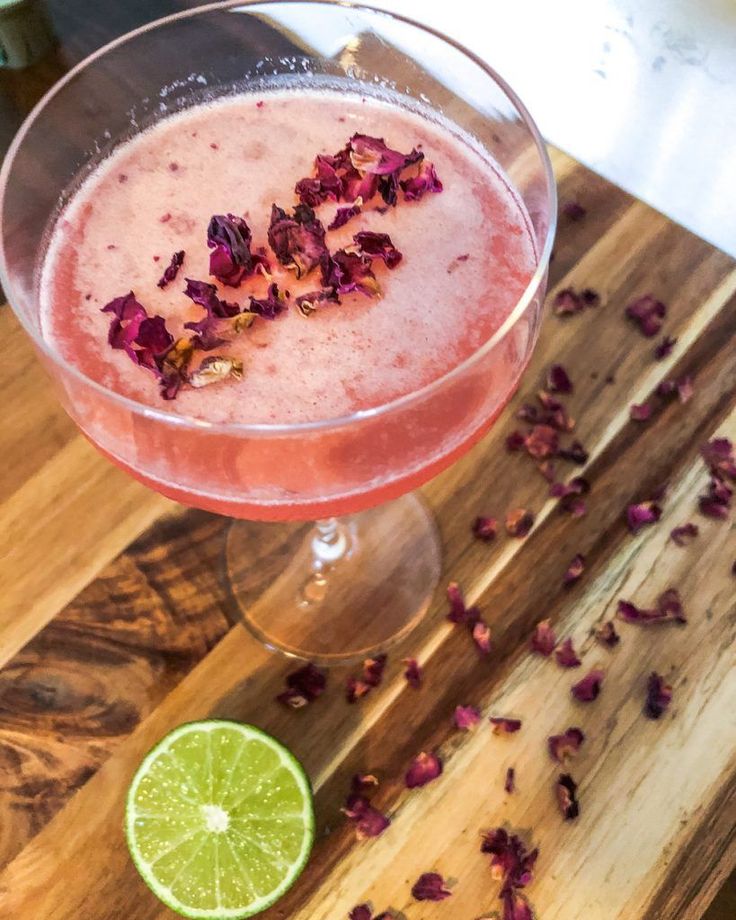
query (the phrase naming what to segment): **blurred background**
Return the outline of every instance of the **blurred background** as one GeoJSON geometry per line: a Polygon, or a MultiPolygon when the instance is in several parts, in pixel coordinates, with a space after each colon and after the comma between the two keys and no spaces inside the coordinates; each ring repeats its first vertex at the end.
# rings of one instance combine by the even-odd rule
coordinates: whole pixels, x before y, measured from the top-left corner
{"type": "MultiPolygon", "coordinates": [[[[521,95],[548,141],[731,255],[736,256],[736,170],[733,151],[736,146],[736,0],[519,0],[451,0],[371,0],[375,5],[421,20],[465,44],[495,67],[521,95]]],[[[194,0],[51,0],[0,0],[0,152],[3,156],[24,117],[53,82],[96,48],[140,25],[179,10],[204,5],[194,0]]],[[[727,883],[707,914],[707,920],[736,919],[736,876],[727,883]]],[[[320,33],[314,35],[314,45],[325,51],[337,37],[320,33]]]]}

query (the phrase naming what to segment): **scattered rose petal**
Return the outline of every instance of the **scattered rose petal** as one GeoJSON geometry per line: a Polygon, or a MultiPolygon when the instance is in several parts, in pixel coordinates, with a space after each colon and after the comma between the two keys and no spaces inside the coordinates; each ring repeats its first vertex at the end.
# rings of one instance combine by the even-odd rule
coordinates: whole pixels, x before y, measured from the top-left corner
{"type": "Polygon", "coordinates": [[[699,533],[699,529],[696,524],[690,522],[676,527],[670,532],[670,537],[675,544],[680,547],[688,545],[699,533]]]}
{"type": "Polygon", "coordinates": [[[620,637],[616,631],[614,622],[611,620],[603,623],[596,631],[595,635],[597,640],[603,644],[612,648],[620,642],[620,637]]]}
{"type": "Polygon", "coordinates": [[[354,235],[353,240],[358,247],[361,254],[374,258],[381,258],[389,269],[394,269],[401,261],[403,257],[401,252],[395,248],[388,234],[369,231],[360,231],[354,235]]]}
{"type": "Polygon", "coordinates": [[[212,355],[205,358],[196,370],[188,374],[188,383],[195,388],[201,388],[230,378],[241,379],[243,375],[243,363],[239,359],[225,355],[212,355]]]}
{"type": "Polygon", "coordinates": [[[501,826],[483,834],[480,852],[492,855],[490,864],[493,877],[502,881],[501,893],[526,887],[533,880],[533,871],[538,855],[538,848],[528,851],[518,835],[510,834],[501,826]]]}
{"type": "Polygon", "coordinates": [[[581,554],[577,553],[572,559],[563,577],[563,584],[566,586],[573,584],[582,576],[585,568],[585,557],[581,554]]]}
{"type": "Polygon", "coordinates": [[[551,483],[555,481],[555,464],[550,460],[546,460],[536,466],[540,473],[547,482],[551,483]]]}
{"type": "Polygon", "coordinates": [[[712,475],[722,479],[730,479],[736,482],[736,461],[732,442],[726,438],[714,438],[701,447],[701,455],[712,475]]]}
{"type": "Polygon", "coordinates": [[[295,298],[295,303],[297,308],[303,316],[308,317],[317,310],[319,304],[324,303],[339,303],[339,298],[334,290],[327,290],[310,291],[295,298]]]}
{"type": "Polygon", "coordinates": [[[294,208],[292,217],[288,216],[286,211],[273,204],[268,232],[268,241],[279,262],[286,267],[294,270],[298,280],[330,256],[325,243],[325,229],[311,207],[305,204],[299,204],[294,208]]]}
{"type": "Polygon", "coordinates": [[[646,625],[673,622],[685,624],[687,620],[678,592],[673,588],[669,588],[658,597],[656,608],[650,609],[639,608],[634,603],[622,599],[618,601],[617,616],[625,622],[646,625]]]}
{"type": "Polygon", "coordinates": [[[485,542],[490,542],[495,539],[497,533],[498,523],[496,518],[478,516],[475,521],[472,528],[472,532],[476,538],[485,542]]]}
{"type": "Polygon", "coordinates": [[[579,441],[573,441],[569,448],[561,448],[558,452],[557,456],[562,459],[572,462],[578,465],[583,465],[588,462],[589,457],[588,453],[579,441]]]}
{"type": "Polygon", "coordinates": [[[571,727],[561,734],[548,737],[548,748],[551,758],[559,763],[563,764],[577,753],[585,740],[585,735],[581,729],[576,727],[571,727]]]}
{"type": "Polygon", "coordinates": [[[520,431],[515,431],[506,437],[506,447],[508,451],[514,452],[524,449],[526,438],[520,431]]]}
{"type": "Polygon", "coordinates": [[[665,682],[662,676],[653,671],[648,678],[647,687],[647,692],[644,711],[647,717],[655,720],[660,718],[664,713],[670,704],[672,699],[672,687],[665,682]]]}
{"type": "Polygon", "coordinates": [[[648,403],[644,403],[642,404],[632,404],[630,407],[630,416],[632,420],[639,421],[646,421],[651,417],[652,411],[652,406],[648,403]]]}
{"type": "Polygon", "coordinates": [[[184,250],[173,253],[170,263],[157,283],[157,286],[162,289],[175,279],[186,255],[184,250]]]}
{"type": "Polygon", "coordinates": [[[410,686],[417,690],[421,686],[422,680],[422,669],[415,658],[408,658],[403,660],[403,662],[406,666],[404,676],[410,686]]]}
{"type": "Polygon", "coordinates": [[[581,661],[578,657],[574,649],[572,640],[568,637],[555,649],[555,657],[557,662],[561,667],[568,668],[574,668],[581,666],[581,661]]]}
{"type": "Polygon", "coordinates": [[[410,789],[424,786],[439,777],[443,771],[443,763],[439,756],[433,753],[421,752],[412,761],[405,775],[405,786],[410,789]]]}
{"type": "Polygon", "coordinates": [[[287,689],[278,695],[276,699],[283,704],[295,709],[302,708],[322,695],[325,689],[327,677],[326,672],[310,663],[287,675],[286,680],[287,689]]]}
{"type": "Polygon", "coordinates": [[[572,820],[578,817],[580,811],[578,802],[576,797],[577,785],[573,779],[569,774],[561,774],[558,779],[556,786],[556,791],[558,803],[561,812],[565,820],[572,820]]]}
{"type": "Polygon", "coordinates": [[[284,293],[280,291],[277,283],[271,283],[268,288],[267,296],[259,300],[250,295],[250,311],[266,319],[275,319],[282,311],[286,309],[286,297],[284,293]]]}
{"type": "Polygon", "coordinates": [[[353,908],[349,915],[348,920],[394,920],[394,915],[389,911],[382,912],[381,914],[373,916],[372,911],[368,904],[363,904],[353,908]]]}
{"type": "Polygon", "coordinates": [[[481,717],[479,710],[473,706],[456,706],[453,717],[455,727],[466,732],[477,725],[481,717]]]}
{"type": "Polygon", "coordinates": [[[491,631],[489,626],[480,618],[472,625],[472,636],[475,643],[481,653],[485,655],[489,654],[491,650],[491,631]]]}
{"type": "Polygon", "coordinates": [[[546,387],[550,392],[557,393],[572,393],[573,389],[573,385],[567,372],[563,366],[559,364],[552,364],[548,371],[546,382],[546,387]]]}
{"type": "Polygon", "coordinates": [[[366,791],[373,789],[379,785],[378,779],[373,774],[354,774],[351,784],[352,790],[355,794],[361,794],[366,791]]]}
{"type": "Polygon", "coordinates": [[[507,513],[505,522],[507,531],[511,536],[522,538],[526,536],[532,528],[535,520],[534,514],[530,511],[523,509],[514,509],[507,513]]]}
{"type": "Polygon", "coordinates": [[[711,477],[707,494],[699,496],[699,510],[704,515],[716,519],[725,519],[729,516],[733,491],[726,483],[716,477],[711,477]]]}
{"type": "Polygon", "coordinates": [[[558,316],[562,316],[573,315],[579,313],[584,309],[585,305],[580,295],[575,292],[571,287],[558,292],[553,302],[553,312],[558,316]]]}
{"type": "Polygon", "coordinates": [[[357,202],[347,207],[341,207],[337,209],[334,218],[326,229],[331,230],[338,229],[348,223],[354,217],[362,212],[362,206],[357,202]]]}
{"type": "Polygon", "coordinates": [[[473,624],[480,618],[480,611],[476,606],[466,607],[462,591],[457,582],[449,582],[447,590],[447,597],[450,604],[450,610],[447,617],[451,622],[462,624],[462,623],[473,624]]]}
{"type": "Polygon", "coordinates": [[[444,879],[440,874],[432,872],[422,874],[412,887],[411,892],[413,898],[418,901],[440,901],[451,896],[451,891],[446,888],[444,879]]]}
{"type": "Polygon", "coordinates": [[[581,220],[587,215],[587,211],[578,201],[568,201],[562,205],[562,213],[571,220],[576,222],[581,220]]]}
{"type": "Polygon", "coordinates": [[[654,354],[655,360],[662,360],[670,355],[674,347],[678,340],[675,338],[669,336],[665,336],[654,348],[654,354]]]}
{"type": "Polygon", "coordinates": [[[568,484],[558,483],[552,483],[549,492],[550,496],[558,498],[560,508],[574,517],[579,517],[586,513],[586,505],[581,496],[587,494],[590,490],[590,485],[584,477],[579,476],[572,478],[568,484]]]}
{"type": "Polygon", "coordinates": [[[250,249],[252,237],[251,232],[245,220],[232,214],[225,215],[212,215],[207,230],[207,245],[211,250],[209,268],[210,274],[214,276],[222,283],[229,286],[238,286],[246,275],[251,274],[254,268],[254,261],[250,249]]]}
{"type": "Polygon", "coordinates": [[[497,735],[502,734],[512,734],[518,732],[522,726],[522,720],[505,717],[490,717],[489,721],[493,727],[493,733],[497,735]]]}
{"type": "Polygon", "coordinates": [[[555,396],[545,390],[539,390],[537,397],[544,411],[539,417],[539,421],[552,427],[561,432],[571,432],[575,427],[575,420],[569,416],[565,405],[555,396]]]}
{"type": "Polygon", "coordinates": [[[530,906],[524,897],[512,889],[502,892],[501,898],[503,905],[503,913],[502,920],[534,920],[534,916],[530,906]]]}
{"type": "Polygon", "coordinates": [[[632,534],[636,534],[645,526],[653,524],[660,520],[662,514],[662,510],[659,504],[654,501],[646,501],[635,504],[632,504],[627,507],[626,516],[629,529],[632,534]]]}
{"type": "Polygon", "coordinates": [[[346,682],[346,698],[349,703],[353,703],[368,694],[371,690],[380,685],[387,660],[387,655],[383,654],[367,659],[363,663],[361,677],[349,676],[346,682]]]}
{"type": "Polygon", "coordinates": [[[544,619],[537,624],[535,631],[531,639],[531,646],[532,650],[544,656],[549,657],[553,652],[557,642],[555,633],[551,625],[550,619],[544,619]]]}
{"type": "Polygon", "coordinates": [[[433,164],[425,160],[420,164],[418,173],[416,176],[399,181],[404,194],[405,201],[411,201],[420,200],[426,192],[438,193],[443,191],[443,186],[437,175],[433,164]]]}
{"type": "Polygon", "coordinates": [[[680,403],[684,405],[688,403],[694,394],[694,389],[692,379],[688,374],[686,376],[676,381],[677,392],[680,403]]]}
{"type": "Polygon", "coordinates": [[[581,293],[580,296],[584,304],[589,307],[596,307],[600,305],[601,298],[599,293],[593,289],[589,288],[584,288],[581,293]]]}
{"type": "Polygon", "coordinates": [[[504,788],[508,794],[512,794],[515,790],[515,770],[513,767],[509,767],[507,770],[505,779],[504,788]]]}
{"type": "Polygon", "coordinates": [[[353,167],[362,173],[370,173],[378,175],[387,175],[399,172],[411,164],[421,162],[424,158],[423,154],[415,149],[408,154],[403,154],[388,147],[383,139],[357,133],[351,137],[349,144],[349,154],[353,167]]]}
{"type": "Polygon", "coordinates": [[[669,399],[674,398],[677,393],[677,383],[673,380],[663,380],[657,385],[656,392],[657,396],[663,399],[669,399]]]}
{"type": "Polygon", "coordinates": [[[645,337],[652,337],[658,334],[660,330],[667,311],[666,305],[649,294],[647,294],[630,303],[626,308],[625,313],[628,319],[637,325],[645,337]]]}
{"type": "Polygon", "coordinates": [[[348,797],[346,804],[341,810],[355,824],[356,838],[360,840],[379,836],[390,824],[390,819],[373,806],[365,796],[352,793],[348,797]]]}
{"type": "Polygon", "coordinates": [[[577,700],[581,702],[590,702],[598,698],[604,677],[604,673],[602,669],[594,668],[583,678],[571,688],[572,695],[577,700]]]}
{"type": "Polygon", "coordinates": [[[536,459],[542,459],[556,455],[559,445],[557,431],[550,426],[544,425],[535,425],[531,430],[525,439],[525,447],[528,454],[536,459]]]}

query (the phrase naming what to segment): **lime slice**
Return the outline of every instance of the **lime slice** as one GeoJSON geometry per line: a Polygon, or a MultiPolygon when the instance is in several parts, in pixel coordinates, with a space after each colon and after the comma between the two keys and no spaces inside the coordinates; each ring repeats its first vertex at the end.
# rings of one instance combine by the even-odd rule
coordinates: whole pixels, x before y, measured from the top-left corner
{"type": "Polygon", "coordinates": [[[314,818],[311,789],[303,768],[291,753],[276,740],[253,726],[218,719],[181,725],[165,737],[143,760],[129,788],[126,805],[125,828],[130,854],[143,879],[158,898],[175,911],[189,918],[247,918],[269,907],[294,883],[307,861],[314,838],[314,818]]]}

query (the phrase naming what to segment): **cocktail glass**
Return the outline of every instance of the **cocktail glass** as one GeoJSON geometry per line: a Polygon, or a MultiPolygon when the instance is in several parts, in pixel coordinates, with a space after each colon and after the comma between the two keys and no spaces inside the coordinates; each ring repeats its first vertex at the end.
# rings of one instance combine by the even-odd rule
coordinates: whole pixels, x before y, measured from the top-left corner
{"type": "MultiPolygon", "coordinates": [[[[63,406],[91,442],[113,462],[150,487],[175,500],[234,518],[226,539],[227,574],[245,624],[265,645],[295,657],[328,664],[369,656],[404,637],[425,614],[442,570],[440,544],[432,517],[414,489],[451,464],[486,433],[516,387],[537,339],[556,210],[554,179],[544,143],[520,99],[488,65],[447,37],[405,18],[363,6],[312,0],[216,4],[164,18],[109,44],[86,59],[49,91],[20,129],[0,172],[0,276],[7,296],[57,387],[63,406]],[[517,304],[493,336],[453,370],[412,393],[349,416],[295,424],[211,424],[171,413],[166,406],[145,405],[112,391],[65,360],[40,333],[38,287],[39,267],[51,226],[76,186],[111,150],[157,120],[193,104],[239,90],[263,90],[286,82],[307,84],[317,76],[354,91],[374,93],[381,86],[435,108],[477,139],[505,172],[527,212],[538,266],[517,304]]],[[[432,291],[417,291],[418,303],[432,291]]]]}

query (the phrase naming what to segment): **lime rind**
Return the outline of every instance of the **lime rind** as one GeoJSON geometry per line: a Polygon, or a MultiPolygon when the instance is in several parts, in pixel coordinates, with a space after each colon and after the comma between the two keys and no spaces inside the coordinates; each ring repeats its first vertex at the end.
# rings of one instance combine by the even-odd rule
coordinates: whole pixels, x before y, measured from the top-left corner
{"type": "MultiPolygon", "coordinates": [[[[286,893],[304,869],[314,843],[315,827],[311,788],[308,777],[298,760],[276,739],[254,726],[227,720],[207,720],[183,724],[166,735],[146,756],[138,768],[127,794],[125,813],[125,832],[132,860],[144,881],[155,895],[170,908],[185,917],[212,920],[244,920],[269,908],[286,893]],[[142,781],[150,775],[153,765],[180,739],[198,732],[212,733],[222,729],[234,731],[242,739],[242,747],[228,768],[235,770],[249,741],[260,742],[261,747],[278,756],[278,769],[284,768],[294,781],[302,797],[302,809],[283,814],[250,818],[234,815],[232,823],[256,824],[276,821],[292,824],[302,832],[301,846],[292,860],[280,862],[283,876],[278,884],[265,894],[252,896],[247,905],[227,908],[221,905],[219,868],[223,863],[239,866],[243,874],[243,883],[253,891],[253,886],[247,883],[248,870],[229,837],[222,836],[222,853],[216,835],[207,835],[195,830],[190,836],[202,835],[205,840],[199,850],[194,850],[189,864],[193,864],[206,844],[215,838],[214,853],[215,906],[206,908],[195,907],[182,901],[172,891],[175,881],[166,886],[155,874],[152,863],[141,854],[137,838],[136,820],[146,818],[167,820],[186,826],[189,808],[185,806],[179,816],[140,812],[135,801],[142,781]]],[[[186,803],[193,792],[188,775],[184,774],[176,795],[186,803]]],[[[257,794],[263,786],[263,777],[260,785],[244,794],[236,805],[257,794]]],[[[248,844],[261,850],[266,859],[274,861],[276,854],[263,851],[253,839],[248,844]]],[[[155,862],[177,848],[178,843],[163,853],[159,853],[155,862]]],[[[210,759],[206,767],[210,777],[214,775],[210,759]]],[[[191,809],[202,806],[192,797],[191,809]]],[[[208,743],[209,759],[211,755],[211,743],[208,743]]],[[[187,842],[185,836],[179,843],[187,842]]]]}

